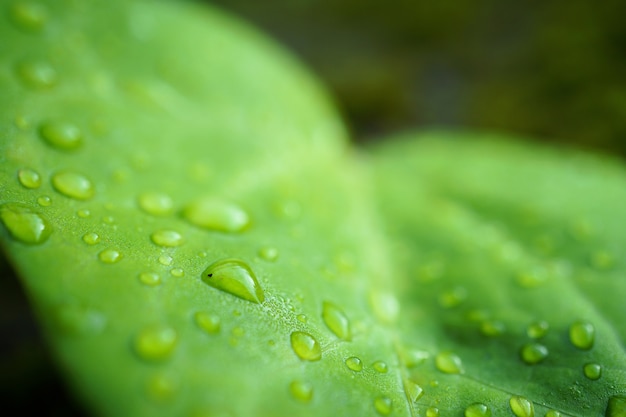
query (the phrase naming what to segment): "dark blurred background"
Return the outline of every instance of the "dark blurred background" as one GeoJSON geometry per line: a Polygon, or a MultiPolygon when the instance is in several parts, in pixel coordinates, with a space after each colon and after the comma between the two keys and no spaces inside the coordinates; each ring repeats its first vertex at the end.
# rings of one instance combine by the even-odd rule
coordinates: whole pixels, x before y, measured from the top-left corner
{"type": "MultiPolygon", "coordinates": [[[[265,31],[300,57],[330,88],[356,140],[367,141],[393,132],[435,126],[446,126],[495,130],[525,135],[546,141],[567,143],[599,152],[626,157],[626,2],[622,0],[557,0],[553,1],[467,0],[399,1],[360,0],[204,0],[232,12],[265,31]]],[[[20,410],[20,415],[79,416],[82,412],[71,400],[54,368],[17,279],[0,263],[5,272],[0,283],[0,332],[5,335],[0,343],[0,384],[4,411],[20,410]]]]}

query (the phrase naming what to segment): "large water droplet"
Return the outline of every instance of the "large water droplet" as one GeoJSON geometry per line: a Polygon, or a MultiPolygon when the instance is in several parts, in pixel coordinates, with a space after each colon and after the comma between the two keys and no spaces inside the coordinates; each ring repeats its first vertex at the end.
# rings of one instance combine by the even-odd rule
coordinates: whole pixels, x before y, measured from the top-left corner
{"type": "Polygon", "coordinates": [[[513,395],[509,401],[510,407],[514,414],[518,417],[534,417],[534,407],[532,402],[525,398],[521,396],[513,395]]]}
{"type": "Polygon", "coordinates": [[[36,32],[41,30],[45,26],[48,16],[46,9],[41,5],[37,3],[28,1],[16,1],[11,8],[10,15],[12,22],[19,28],[31,32],[36,32]]]}
{"type": "Polygon", "coordinates": [[[602,369],[601,365],[600,365],[596,363],[588,363],[584,365],[583,370],[584,374],[588,379],[593,380],[597,380],[601,377],[602,369]]]}
{"type": "Polygon", "coordinates": [[[529,343],[524,345],[521,349],[520,354],[522,360],[526,363],[532,365],[536,364],[541,362],[548,356],[549,352],[546,346],[536,343],[529,343]]]}
{"type": "Polygon", "coordinates": [[[219,332],[221,327],[221,321],[219,317],[215,315],[205,312],[198,312],[194,314],[194,319],[198,327],[207,333],[211,334],[215,334],[219,332]]]}
{"type": "Polygon", "coordinates": [[[612,396],[609,400],[605,415],[607,417],[626,417],[626,396],[612,396]]]}
{"type": "Polygon", "coordinates": [[[350,329],[349,320],[340,308],[331,302],[324,302],[322,310],[322,318],[327,327],[339,338],[345,340],[350,340],[350,329]]]}
{"type": "Polygon", "coordinates": [[[160,276],[156,273],[152,272],[141,272],[138,277],[140,282],[145,285],[148,286],[156,286],[160,284],[161,280],[160,276]]]}
{"type": "Polygon", "coordinates": [[[363,365],[361,360],[357,357],[350,357],[345,360],[345,363],[347,367],[351,370],[355,372],[361,372],[363,368],[363,365]]]}
{"type": "Polygon", "coordinates": [[[40,244],[46,241],[52,233],[52,229],[48,222],[42,216],[26,206],[16,203],[7,203],[0,206],[0,218],[5,227],[13,237],[23,243],[32,244],[40,244]]]}
{"type": "Polygon", "coordinates": [[[86,243],[90,245],[94,245],[97,244],[100,240],[99,234],[92,232],[83,235],[82,240],[86,243]]]}
{"type": "Polygon", "coordinates": [[[585,321],[577,321],[570,326],[569,333],[569,337],[572,344],[576,347],[583,350],[588,350],[592,348],[594,343],[595,335],[595,330],[594,326],[590,323],[585,321]]]}
{"type": "Polygon", "coordinates": [[[144,328],[135,337],[133,345],[136,352],[140,358],[151,361],[159,361],[168,358],[172,353],[177,343],[177,334],[175,330],[168,326],[156,325],[144,328]]]}
{"type": "Polygon", "coordinates": [[[196,226],[212,230],[224,232],[240,232],[246,229],[250,223],[248,213],[236,204],[212,198],[204,198],[191,203],[183,211],[183,217],[188,221],[196,226]]]}
{"type": "Polygon", "coordinates": [[[301,402],[306,403],[310,402],[313,396],[313,388],[311,384],[307,382],[300,381],[292,381],[289,387],[291,394],[293,398],[301,402]]]}
{"type": "Polygon", "coordinates": [[[150,192],[139,194],[138,201],[139,208],[149,214],[156,216],[165,216],[169,214],[173,211],[173,200],[167,195],[162,193],[150,192]]]}
{"type": "Polygon", "coordinates": [[[423,388],[413,381],[406,378],[403,382],[404,389],[407,399],[411,402],[415,402],[419,400],[424,394],[423,388]]]}
{"type": "Polygon", "coordinates": [[[83,175],[79,173],[71,171],[61,171],[56,173],[52,177],[52,184],[55,189],[62,194],[68,197],[79,200],[86,200],[92,198],[95,192],[95,190],[90,180],[83,175]]]}
{"type": "Polygon", "coordinates": [[[98,258],[99,258],[101,262],[109,264],[111,264],[119,262],[122,258],[122,254],[118,251],[114,249],[109,248],[104,250],[98,254],[98,258]]]}
{"type": "Polygon", "coordinates": [[[372,366],[375,371],[379,373],[387,373],[388,371],[388,366],[385,362],[381,361],[377,361],[373,363],[372,366]]]}
{"type": "Polygon", "coordinates": [[[54,148],[62,150],[74,150],[79,148],[83,142],[83,135],[81,130],[73,124],[65,122],[46,122],[40,126],[39,133],[42,139],[54,148]]]}
{"type": "Polygon", "coordinates": [[[438,370],[444,373],[453,374],[458,374],[463,373],[463,368],[461,359],[455,354],[451,352],[446,351],[438,353],[435,359],[435,364],[438,370]]]}
{"type": "Polygon", "coordinates": [[[264,292],[259,284],[253,271],[244,261],[236,259],[224,259],[212,263],[202,274],[202,281],[215,288],[246,300],[256,303],[262,303],[264,300],[264,292]]]}
{"type": "Polygon", "coordinates": [[[21,82],[27,87],[40,90],[52,88],[57,82],[57,71],[49,64],[42,61],[27,61],[19,64],[16,69],[17,74],[21,82]]]}
{"type": "Polygon", "coordinates": [[[537,321],[530,324],[527,329],[527,333],[528,337],[535,339],[543,338],[547,332],[549,328],[549,324],[545,321],[541,320],[542,321],[537,321]]]}
{"type": "Polygon", "coordinates": [[[176,231],[172,230],[159,230],[152,233],[151,238],[152,242],[159,246],[166,247],[176,247],[182,245],[184,241],[182,235],[176,231]]]}
{"type": "Polygon", "coordinates": [[[374,407],[377,412],[381,415],[385,416],[389,415],[392,411],[393,404],[391,399],[387,397],[383,396],[380,396],[374,399],[374,407]]]}
{"type": "Polygon", "coordinates": [[[307,333],[299,331],[294,331],[290,336],[291,345],[293,350],[300,359],[308,361],[316,361],[321,359],[322,353],[320,345],[316,339],[311,335],[307,333]]]}
{"type": "Polygon", "coordinates": [[[22,186],[31,189],[35,189],[41,187],[41,178],[39,174],[35,171],[30,169],[20,169],[18,172],[18,179],[22,186]]]}
{"type": "Polygon", "coordinates": [[[487,417],[491,416],[491,411],[487,405],[480,403],[474,403],[469,406],[465,409],[464,416],[467,417],[487,417]]]}

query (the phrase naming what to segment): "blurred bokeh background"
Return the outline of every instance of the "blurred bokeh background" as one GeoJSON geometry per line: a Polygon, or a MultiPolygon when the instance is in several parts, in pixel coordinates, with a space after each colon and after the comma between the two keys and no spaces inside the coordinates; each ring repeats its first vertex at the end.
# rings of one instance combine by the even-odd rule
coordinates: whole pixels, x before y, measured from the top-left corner
{"type": "MultiPolygon", "coordinates": [[[[530,137],[543,141],[572,144],[592,151],[626,157],[626,2],[622,0],[555,0],[541,1],[483,0],[440,0],[432,1],[388,0],[198,0],[217,5],[258,27],[291,50],[315,72],[330,89],[356,141],[365,142],[396,132],[435,126],[496,130],[530,137]]],[[[0,339],[0,382],[4,412],[19,410],[20,415],[31,415],[44,408],[46,416],[80,416],[83,412],[72,401],[54,367],[18,282],[5,265],[0,262],[3,278],[0,283],[0,333],[11,336],[0,339]]]]}

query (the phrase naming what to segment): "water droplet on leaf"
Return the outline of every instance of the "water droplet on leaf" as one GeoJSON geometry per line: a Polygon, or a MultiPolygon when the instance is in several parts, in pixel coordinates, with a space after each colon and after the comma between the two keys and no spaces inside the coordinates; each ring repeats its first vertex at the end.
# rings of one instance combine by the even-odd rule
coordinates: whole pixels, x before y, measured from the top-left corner
{"type": "Polygon", "coordinates": [[[16,68],[17,74],[21,82],[28,88],[41,90],[53,87],[57,82],[57,71],[49,64],[42,61],[29,61],[20,63],[16,68]]]}
{"type": "Polygon", "coordinates": [[[528,343],[523,346],[520,352],[521,359],[527,364],[532,365],[542,362],[549,354],[547,347],[541,344],[535,343],[528,343]]]}
{"type": "Polygon", "coordinates": [[[183,238],[181,234],[176,231],[172,230],[159,230],[152,233],[151,238],[152,242],[159,246],[166,247],[175,247],[179,246],[183,244],[183,238]]]}
{"type": "Polygon", "coordinates": [[[626,396],[612,396],[609,400],[605,415],[607,417],[626,417],[626,396]]]}
{"type": "Polygon", "coordinates": [[[196,323],[201,329],[207,333],[211,334],[215,334],[219,332],[221,325],[221,321],[219,317],[215,315],[205,312],[198,312],[194,314],[194,319],[196,323]]]}
{"type": "Polygon", "coordinates": [[[140,331],[136,336],[133,344],[135,351],[141,359],[151,361],[159,361],[168,358],[172,353],[177,343],[177,334],[175,330],[169,326],[158,325],[147,327],[140,331]]]}
{"type": "Polygon", "coordinates": [[[100,238],[98,234],[91,232],[84,235],[83,234],[82,240],[86,243],[90,245],[93,245],[97,244],[100,240],[100,238]]]}
{"type": "Polygon", "coordinates": [[[175,268],[170,271],[170,272],[172,276],[179,277],[179,278],[184,276],[184,270],[180,268],[175,268]]]}
{"type": "Polygon", "coordinates": [[[111,264],[119,262],[122,258],[122,256],[120,252],[114,249],[106,249],[99,253],[98,258],[104,263],[111,264]]]}
{"type": "Polygon", "coordinates": [[[584,365],[583,370],[584,374],[588,379],[593,380],[597,380],[601,377],[602,369],[601,365],[600,365],[596,363],[588,363],[584,365]]]}
{"type": "Polygon", "coordinates": [[[86,200],[92,198],[95,193],[95,190],[90,180],[83,175],[72,171],[62,171],[55,173],[52,177],[52,184],[55,189],[62,194],[68,197],[79,200],[86,200]]]}
{"type": "Polygon", "coordinates": [[[510,398],[509,403],[510,407],[514,414],[518,417],[534,417],[534,407],[532,402],[521,396],[517,396],[515,395],[510,398]]]}
{"type": "Polygon", "coordinates": [[[20,169],[18,172],[18,179],[21,185],[29,189],[35,189],[41,187],[41,178],[39,174],[35,171],[30,169],[20,169]]]}
{"type": "Polygon", "coordinates": [[[321,348],[317,340],[311,335],[307,333],[299,331],[291,332],[290,339],[291,345],[293,350],[300,359],[308,361],[317,361],[321,359],[322,355],[321,348]]]}
{"type": "Polygon", "coordinates": [[[264,292],[259,284],[253,271],[245,262],[237,259],[225,259],[212,263],[202,274],[202,280],[210,286],[238,297],[256,303],[262,303],[264,300],[264,292]]]}
{"type": "Polygon", "coordinates": [[[310,402],[313,396],[313,388],[311,384],[306,382],[300,381],[292,381],[289,387],[291,394],[293,398],[301,402],[306,403],[310,402]]]}
{"type": "Polygon", "coordinates": [[[355,372],[361,372],[363,368],[363,365],[361,360],[357,357],[351,357],[345,360],[345,362],[346,366],[351,370],[355,372]]]}
{"type": "Polygon", "coordinates": [[[149,286],[155,286],[160,284],[161,280],[160,276],[156,273],[152,272],[143,272],[139,274],[139,281],[143,284],[149,286]]]}
{"type": "Polygon", "coordinates": [[[139,207],[146,213],[156,216],[165,216],[169,214],[173,211],[173,200],[167,195],[162,193],[150,192],[139,194],[138,201],[139,207]]]}
{"type": "Polygon", "coordinates": [[[547,332],[549,328],[549,324],[545,321],[541,320],[542,321],[537,321],[530,324],[527,329],[527,334],[529,338],[538,339],[544,337],[547,332]]]}
{"type": "Polygon", "coordinates": [[[405,394],[409,402],[415,402],[419,400],[424,394],[423,388],[413,381],[406,378],[403,382],[405,394]]]}
{"type": "Polygon", "coordinates": [[[463,368],[461,359],[455,354],[451,352],[439,352],[435,358],[435,362],[436,368],[440,371],[444,373],[453,374],[458,374],[463,373],[463,368]]]}
{"type": "Polygon", "coordinates": [[[171,256],[167,255],[161,255],[158,259],[159,263],[165,266],[169,266],[172,264],[173,260],[173,259],[171,256]]]}
{"type": "Polygon", "coordinates": [[[324,302],[322,309],[322,318],[327,327],[339,338],[345,340],[350,340],[350,325],[348,319],[341,309],[334,304],[329,302],[324,302]]]}
{"type": "Polygon", "coordinates": [[[377,361],[373,363],[372,366],[375,371],[379,373],[387,373],[388,371],[388,367],[386,363],[382,361],[377,361]]]}
{"type": "Polygon", "coordinates": [[[467,417],[487,417],[491,416],[491,410],[485,404],[479,403],[474,403],[469,406],[465,409],[464,416],[467,417]]]}
{"type": "Polygon", "coordinates": [[[387,397],[383,396],[380,396],[374,399],[374,407],[377,412],[381,415],[385,416],[389,415],[392,411],[392,408],[393,404],[391,399],[387,397]]]}
{"type": "Polygon", "coordinates": [[[260,249],[258,253],[261,258],[267,261],[272,262],[277,260],[279,255],[279,253],[277,249],[273,247],[269,246],[265,246],[260,249]]]}
{"type": "Polygon", "coordinates": [[[37,32],[43,29],[47,21],[48,14],[45,8],[41,5],[37,3],[29,1],[17,1],[12,5],[10,16],[13,23],[19,28],[31,32],[37,32]]]}
{"type": "Polygon", "coordinates": [[[241,232],[249,226],[250,220],[247,212],[236,204],[211,198],[198,199],[183,209],[183,217],[193,225],[211,230],[230,233],[241,232]]]}
{"type": "Polygon", "coordinates": [[[34,211],[26,206],[15,203],[7,203],[0,206],[0,219],[6,228],[13,237],[23,243],[30,244],[39,244],[43,243],[48,239],[52,232],[52,228],[44,217],[34,211]]]}
{"type": "Polygon", "coordinates": [[[429,407],[426,411],[426,417],[439,417],[439,411],[437,408],[433,407],[429,407]]]}
{"type": "Polygon", "coordinates": [[[38,204],[43,207],[47,207],[51,205],[52,203],[52,201],[50,197],[48,196],[40,196],[37,200],[38,204]]]}
{"type": "Polygon", "coordinates": [[[83,135],[80,129],[73,124],[65,122],[46,122],[40,126],[39,133],[42,139],[51,146],[60,150],[74,150],[79,148],[83,143],[83,135]]]}
{"type": "Polygon", "coordinates": [[[585,321],[577,321],[570,326],[569,333],[569,337],[572,344],[576,347],[583,350],[588,350],[592,348],[594,343],[595,334],[595,330],[594,326],[590,323],[585,321]]]}

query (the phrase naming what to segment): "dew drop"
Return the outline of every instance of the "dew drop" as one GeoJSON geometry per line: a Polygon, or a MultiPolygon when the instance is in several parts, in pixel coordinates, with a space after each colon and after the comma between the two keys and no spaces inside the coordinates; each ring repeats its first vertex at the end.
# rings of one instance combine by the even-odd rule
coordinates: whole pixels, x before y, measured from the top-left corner
{"type": "Polygon", "coordinates": [[[173,328],[161,325],[147,327],[140,331],[136,336],[133,342],[134,349],[140,358],[150,361],[159,361],[168,358],[172,353],[177,343],[177,333],[173,328]]]}
{"type": "Polygon", "coordinates": [[[601,377],[602,369],[601,365],[600,365],[596,363],[588,363],[584,365],[583,370],[584,374],[588,379],[593,380],[597,380],[601,377]]]}
{"type": "Polygon", "coordinates": [[[439,417],[439,409],[434,407],[429,407],[426,411],[426,417],[439,417]]]}
{"type": "Polygon", "coordinates": [[[559,411],[553,410],[549,410],[545,415],[545,417],[561,417],[561,413],[559,411]]]}
{"type": "Polygon", "coordinates": [[[515,395],[510,398],[509,403],[510,407],[514,414],[518,417],[534,417],[535,413],[534,412],[534,407],[532,402],[521,396],[517,396],[515,395]]]}
{"type": "Polygon", "coordinates": [[[501,321],[491,320],[487,320],[482,322],[480,327],[480,331],[484,336],[492,337],[500,335],[504,333],[505,329],[505,325],[501,321]]]}
{"type": "Polygon", "coordinates": [[[261,304],[264,300],[264,292],[259,284],[253,271],[245,262],[237,259],[224,259],[215,262],[202,272],[202,281],[210,286],[248,301],[261,304]]]}
{"type": "Polygon", "coordinates": [[[413,381],[406,378],[403,382],[405,394],[409,402],[415,402],[419,400],[424,394],[423,388],[413,381]]]}
{"type": "Polygon", "coordinates": [[[461,287],[457,287],[443,293],[439,297],[439,302],[442,307],[447,308],[451,308],[455,307],[459,305],[465,301],[467,297],[467,292],[465,288],[461,287]]]}
{"type": "Polygon", "coordinates": [[[258,253],[261,258],[269,262],[273,262],[277,260],[279,255],[279,253],[277,249],[273,247],[269,246],[265,246],[265,247],[260,248],[258,253]]]}
{"type": "Polygon", "coordinates": [[[380,290],[372,289],[369,294],[369,301],[372,309],[379,321],[386,323],[393,323],[399,315],[400,307],[398,300],[393,294],[380,290]]]}
{"type": "Polygon", "coordinates": [[[374,399],[374,407],[377,412],[381,415],[385,416],[390,414],[392,411],[392,406],[393,404],[391,399],[387,397],[383,396],[380,396],[374,399]]]}
{"type": "Polygon", "coordinates": [[[491,410],[485,404],[479,403],[474,403],[469,406],[465,409],[464,416],[467,417],[487,417],[491,416],[491,410]]]}
{"type": "Polygon", "coordinates": [[[430,355],[428,352],[421,350],[403,348],[405,349],[400,350],[399,354],[402,362],[407,368],[413,368],[424,363],[428,359],[430,355]]]}
{"type": "Polygon", "coordinates": [[[172,264],[173,260],[173,259],[171,256],[167,255],[161,255],[158,259],[159,263],[165,266],[169,266],[172,264]]]}
{"type": "Polygon", "coordinates": [[[162,374],[157,374],[148,379],[146,387],[146,395],[152,400],[158,402],[169,401],[174,397],[177,391],[178,385],[174,379],[162,374]]]}
{"type": "Polygon", "coordinates": [[[104,223],[109,224],[114,224],[115,222],[115,218],[112,216],[104,216],[102,220],[103,220],[104,223]]]}
{"type": "Polygon", "coordinates": [[[83,135],[81,130],[76,125],[65,122],[46,122],[40,126],[39,133],[42,139],[49,145],[60,150],[77,150],[83,143],[83,135]]]}
{"type": "Polygon", "coordinates": [[[247,212],[237,205],[226,201],[210,198],[204,198],[191,203],[183,211],[182,216],[193,225],[215,231],[235,233],[244,231],[250,225],[250,220],[247,212]]]}
{"type": "Polygon", "coordinates": [[[308,320],[307,316],[303,314],[300,314],[296,316],[296,319],[302,323],[307,323],[308,321],[308,320]]]}
{"type": "Polygon", "coordinates": [[[82,240],[89,245],[94,245],[98,243],[99,243],[100,239],[99,235],[97,233],[91,232],[84,235],[83,234],[82,240]]]}
{"type": "Polygon", "coordinates": [[[26,87],[39,90],[48,89],[54,86],[57,82],[57,72],[51,65],[43,61],[27,61],[19,64],[16,69],[19,79],[26,87]]]}
{"type": "Polygon", "coordinates": [[[527,334],[529,338],[538,339],[544,337],[549,329],[549,325],[546,321],[540,320],[542,321],[537,321],[530,324],[527,329],[527,334]]]}
{"type": "Polygon", "coordinates": [[[104,263],[111,264],[119,262],[122,258],[122,256],[120,252],[114,249],[106,249],[99,253],[98,258],[104,263]]]}
{"type": "Polygon", "coordinates": [[[11,235],[20,242],[28,244],[39,244],[43,243],[48,239],[52,232],[52,228],[45,218],[31,209],[23,205],[15,203],[7,203],[0,206],[0,219],[11,235]]]}
{"type": "Polygon", "coordinates": [[[159,246],[166,247],[176,247],[182,245],[184,241],[182,235],[176,231],[170,230],[159,230],[152,233],[151,238],[152,242],[159,246]]]}
{"type": "Polygon", "coordinates": [[[81,209],[77,211],[77,216],[81,218],[88,218],[91,214],[91,212],[87,209],[81,209]]]}
{"type": "Polygon", "coordinates": [[[156,216],[165,216],[170,214],[173,210],[173,201],[169,196],[163,193],[149,192],[139,194],[138,203],[140,209],[149,214],[156,216]]]}
{"type": "Polygon", "coordinates": [[[51,205],[52,203],[52,201],[50,197],[48,196],[39,196],[37,200],[38,204],[43,207],[47,207],[51,205]]]}
{"type": "Polygon", "coordinates": [[[28,1],[16,1],[12,7],[10,16],[13,23],[19,28],[31,32],[38,32],[45,26],[48,16],[46,9],[40,4],[28,1]]]}
{"type": "Polygon", "coordinates": [[[323,302],[322,313],[322,318],[327,327],[339,338],[345,340],[350,340],[350,327],[349,320],[340,308],[331,302],[323,302]]]}
{"type": "Polygon", "coordinates": [[[357,357],[350,357],[345,360],[345,363],[347,367],[351,370],[355,372],[361,372],[363,368],[363,365],[361,360],[357,357]]]}
{"type": "Polygon", "coordinates": [[[524,345],[521,349],[520,354],[521,359],[526,363],[530,365],[533,365],[541,362],[548,356],[549,352],[546,346],[538,343],[529,343],[524,345]]]}
{"type": "Polygon", "coordinates": [[[72,171],[62,171],[55,173],[52,177],[52,184],[55,189],[62,194],[68,197],[79,200],[86,200],[92,198],[95,192],[94,188],[90,180],[83,175],[72,171]]]}
{"type": "Polygon", "coordinates": [[[175,268],[170,271],[171,275],[175,277],[179,277],[179,278],[184,276],[184,270],[180,268],[175,268]]]}
{"type": "Polygon", "coordinates": [[[310,383],[296,380],[291,383],[289,387],[290,392],[293,398],[301,402],[306,403],[310,402],[313,396],[313,388],[310,383]]]}
{"type": "Polygon", "coordinates": [[[35,171],[31,169],[20,169],[18,172],[18,179],[21,185],[29,189],[35,189],[41,187],[41,178],[39,174],[35,171]]]}
{"type": "Polygon", "coordinates": [[[606,417],[626,417],[626,396],[613,396],[609,399],[607,408],[605,414],[606,417]]]}
{"type": "Polygon", "coordinates": [[[570,326],[569,331],[569,337],[572,344],[576,347],[583,350],[588,350],[592,348],[594,343],[595,335],[595,330],[594,326],[590,323],[585,321],[577,321],[570,326]]]}
{"type": "Polygon", "coordinates": [[[440,371],[444,373],[451,374],[458,374],[463,373],[462,361],[457,355],[451,352],[445,351],[437,354],[435,358],[435,362],[436,368],[440,371]]]}
{"type": "Polygon", "coordinates": [[[140,282],[145,285],[148,286],[156,286],[160,284],[161,284],[161,278],[157,273],[151,272],[141,272],[138,277],[140,282]]]}
{"type": "Polygon", "coordinates": [[[381,361],[375,361],[372,366],[375,371],[383,374],[388,372],[388,366],[385,362],[381,361]]]}
{"type": "Polygon", "coordinates": [[[194,320],[197,326],[205,332],[209,334],[215,334],[219,332],[221,327],[221,321],[219,317],[215,315],[205,312],[196,312],[194,315],[194,320]]]}
{"type": "Polygon", "coordinates": [[[318,342],[313,336],[307,333],[299,331],[294,331],[290,336],[291,345],[293,350],[300,359],[308,361],[317,361],[321,359],[322,355],[320,344],[318,342]]]}

